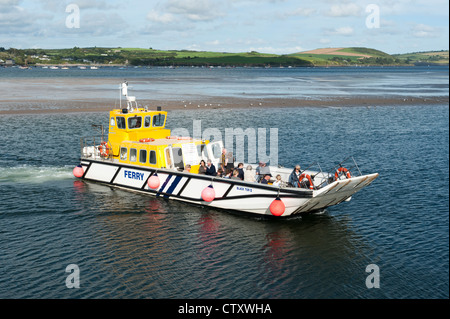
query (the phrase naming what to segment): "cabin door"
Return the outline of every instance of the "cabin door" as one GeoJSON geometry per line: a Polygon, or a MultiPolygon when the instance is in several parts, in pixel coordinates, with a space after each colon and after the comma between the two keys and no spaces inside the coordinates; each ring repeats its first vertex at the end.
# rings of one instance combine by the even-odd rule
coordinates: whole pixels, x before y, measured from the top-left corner
{"type": "Polygon", "coordinates": [[[170,146],[165,148],[165,153],[164,151],[165,156],[166,168],[169,169],[175,168],[174,167],[173,158],[173,154],[172,147],[170,146]]]}

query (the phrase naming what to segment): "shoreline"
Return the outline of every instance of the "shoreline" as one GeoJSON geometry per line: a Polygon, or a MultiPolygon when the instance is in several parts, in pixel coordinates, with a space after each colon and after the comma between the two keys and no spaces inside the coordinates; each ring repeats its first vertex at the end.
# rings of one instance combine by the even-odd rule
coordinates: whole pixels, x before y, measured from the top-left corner
{"type": "MultiPolygon", "coordinates": [[[[277,98],[251,98],[229,97],[216,97],[207,96],[203,97],[197,97],[191,100],[152,100],[144,99],[138,101],[139,107],[148,106],[151,111],[159,105],[164,111],[180,110],[242,109],[281,108],[304,107],[373,107],[414,105],[436,105],[449,104],[449,96],[416,97],[406,96],[389,97],[355,96],[349,97],[335,96],[323,97],[319,99],[277,98]]],[[[19,114],[36,114],[69,113],[94,112],[108,112],[115,108],[119,108],[117,100],[111,99],[85,100],[47,100],[25,100],[21,101],[13,100],[0,100],[0,115],[19,114]],[[3,106],[13,107],[14,109],[5,110],[3,106]],[[42,108],[43,105],[49,105],[49,108],[42,108]]]]}

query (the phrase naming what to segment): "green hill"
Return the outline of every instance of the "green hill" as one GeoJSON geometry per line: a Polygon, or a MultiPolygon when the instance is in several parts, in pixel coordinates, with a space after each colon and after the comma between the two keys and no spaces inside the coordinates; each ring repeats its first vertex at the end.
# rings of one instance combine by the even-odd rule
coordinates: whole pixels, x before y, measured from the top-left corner
{"type": "Polygon", "coordinates": [[[405,61],[378,50],[364,47],[350,47],[348,48],[326,48],[296,53],[291,55],[308,61],[317,66],[330,66],[353,65],[396,65],[405,64],[405,61]]]}
{"type": "Polygon", "coordinates": [[[341,66],[364,65],[419,65],[424,63],[429,64],[448,64],[449,58],[449,51],[434,51],[395,55],[391,55],[375,49],[362,47],[334,48],[324,48],[284,55],[261,53],[255,51],[238,53],[182,50],[161,50],[138,48],[115,48],[93,47],[82,48],[76,47],[68,49],[17,49],[13,48],[7,49],[0,47],[0,62],[13,59],[17,65],[62,64],[74,65],[85,64],[148,66],[254,66],[268,67],[289,66],[341,66]]]}

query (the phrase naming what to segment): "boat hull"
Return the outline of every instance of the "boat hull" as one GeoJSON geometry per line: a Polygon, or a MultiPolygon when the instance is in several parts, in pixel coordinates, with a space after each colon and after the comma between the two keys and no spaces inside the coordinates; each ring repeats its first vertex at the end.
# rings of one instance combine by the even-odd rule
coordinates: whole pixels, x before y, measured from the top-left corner
{"type": "Polygon", "coordinates": [[[82,159],[81,163],[84,173],[82,179],[103,183],[112,186],[144,193],[162,198],[182,201],[198,205],[262,215],[272,216],[269,206],[278,197],[284,202],[285,209],[281,217],[285,217],[320,209],[340,203],[348,199],[355,193],[372,182],[379,174],[374,174],[355,177],[345,180],[336,181],[318,190],[312,190],[300,188],[279,188],[275,186],[229,179],[220,178],[204,175],[179,172],[175,170],[158,169],[129,165],[125,165],[121,163],[101,160],[82,159]],[[209,202],[202,199],[202,191],[212,184],[215,194],[215,198],[209,202]],[[159,187],[153,189],[148,186],[148,179],[156,173],[160,182],[159,187]]]}

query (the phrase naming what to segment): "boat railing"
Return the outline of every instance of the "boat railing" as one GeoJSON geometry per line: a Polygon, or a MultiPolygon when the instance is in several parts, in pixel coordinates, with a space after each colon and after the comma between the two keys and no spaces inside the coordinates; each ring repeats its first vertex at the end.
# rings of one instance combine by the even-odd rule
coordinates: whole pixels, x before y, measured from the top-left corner
{"type": "Polygon", "coordinates": [[[320,165],[318,162],[314,162],[308,166],[304,169],[302,169],[302,172],[315,172],[312,174],[310,174],[310,176],[313,182],[313,188],[316,189],[320,188],[323,183],[324,182],[320,182],[318,185],[316,181],[323,177],[324,174],[320,165]]]}
{"type": "Polygon", "coordinates": [[[331,180],[335,179],[336,175],[340,176],[341,175],[347,175],[347,171],[349,173],[351,177],[359,176],[363,176],[353,156],[349,156],[342,161],[338,163],[328,172],[328,176],[329,180],[331,180]]]}
{"type": "Polygon", "coordinates": [[[112,161],[113,157],[112,147],[106,140],[105,142],[103,135],[101,136],[92,136],[84,137],[80,138],[81,156],[85,158],[91,158],[96,159],[107,160],[112,161]]]}

